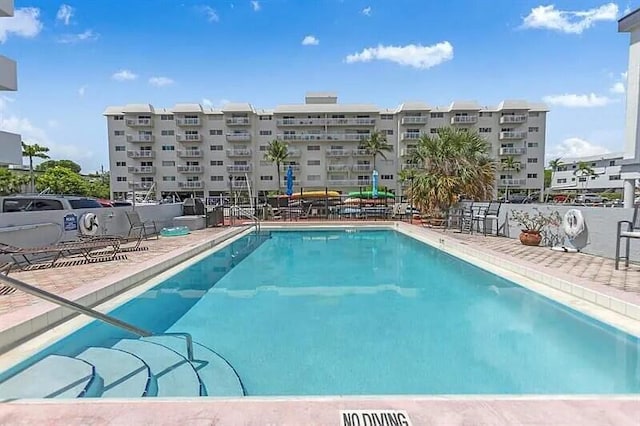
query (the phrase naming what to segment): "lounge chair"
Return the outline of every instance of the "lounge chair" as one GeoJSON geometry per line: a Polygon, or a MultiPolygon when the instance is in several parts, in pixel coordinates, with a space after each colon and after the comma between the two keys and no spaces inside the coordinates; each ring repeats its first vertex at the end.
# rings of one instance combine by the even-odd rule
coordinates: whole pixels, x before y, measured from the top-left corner
{"type": "Polygon", "coordinates": [[[49,265],[52,268],[61,257],[80,255],[88,262],[94,259],[114,259],[120,250],[120,242],[115,239],[104,239],[102,240],[94,240],[63,242],[48,246],[24,248],[0,243],[0,255],[9,255],[14,262],[14,264],[22,269],[22,264],[32,265],[39,255],[49,255],[53,256],[49,265]],[[112,248],[105,256],[104,250],[110,248],[112,248]]]}
{"type": "Polygon", "coordinates": [[[132,233],[138,232],[138,236],[142,239],[142,238],[147,239],[151,235],[155,235],[157,240],[159,237],[159,233],[155,221],[142,221],[137,211],[127,211],[125,213],[128,220],[130,224],[130,228],[126,238],[132,238],[132,233]],[[148,229],[153,231],[150,235],[147,231],[148,229]]]}
{"type": "Polygon", "coordinates": [[[629,266],[630,243],[630,239],[640,239],[640,205],[635,207],[632,221],[619,221],[617,225],[616,251],[615,256],[615,269],[618,270],[620,260],[624,259],[626,268],[629,266]],[[623,238],[626,238],[625,251],[625,255],[620,257],[620,246],[623,238]]]}

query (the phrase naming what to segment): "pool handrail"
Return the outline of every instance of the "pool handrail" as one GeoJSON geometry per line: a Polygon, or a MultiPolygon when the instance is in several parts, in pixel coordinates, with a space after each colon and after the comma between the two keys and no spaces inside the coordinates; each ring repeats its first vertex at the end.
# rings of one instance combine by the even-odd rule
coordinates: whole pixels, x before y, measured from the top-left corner
{"type": "Polygon", "coordinates": [[[236,212],[238,213],[238,216],[242,216],[250,219],[253,220],[254,224],[253,225],[256,229],[256,233],[259,234],[261,229],[260,225],[260,221],[258,217],[254,215],[249,213],[244,209],[239,206],[235,205],[232,205],[230,211],[231,215],[233,215],[235,211],[236,212]]]}
{"type": "Polygon", "coordinates": [[[159,336],[181,336],[185,338],[187,349],[187,357],[189,361],[194,361],[193,350],[193,344],[192,337],[189,333],[183,332],[159,333],[153,333],[118,319],[54,294],[46,291],[4,274],[0,274],[0,281],[2,281],[8,286],[24,292],[40,299],[46,300],[59,306],[64,307],[76,312],[93,318],[142,337],[159,336]]]}

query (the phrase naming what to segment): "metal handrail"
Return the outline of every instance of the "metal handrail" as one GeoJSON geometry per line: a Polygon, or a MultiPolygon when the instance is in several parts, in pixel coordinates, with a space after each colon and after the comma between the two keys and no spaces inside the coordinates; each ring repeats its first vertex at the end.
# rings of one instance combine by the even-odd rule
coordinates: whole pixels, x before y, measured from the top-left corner
{"type": "Polygon", "coordinates": [[[168,333],[160,333],[156,334],[95,310],[82,305],[31,285],[24,282],[0,273],[0,280],[10,287],[55,304],[72,310],[78,313],[83,314],[134,334],[143,337],[166,335],[170,336],[173,335],[185,337],[187,348],[187,356],[189,361],[193,361],[193,347],[192,336],[188,333],[184,332],[168,333]]]}
{"type": "Polygon", "coordinates": [[[252,220],[253,220],[254,224],[253,225],[256,229],[256,233],[258,233],[259,234],[261,229],[260,225],[260,221],[258,217],[254,215],[250,214],[246,212],[239,206],[232,206],[231,210],[232,215],[236,210],[239,214],[235,216],[241,215],[252,220]]]}

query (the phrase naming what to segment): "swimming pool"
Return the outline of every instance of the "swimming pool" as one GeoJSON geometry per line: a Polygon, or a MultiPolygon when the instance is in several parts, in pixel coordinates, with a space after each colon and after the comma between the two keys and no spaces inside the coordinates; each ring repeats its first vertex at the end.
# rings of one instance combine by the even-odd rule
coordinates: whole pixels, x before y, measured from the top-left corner
{"type": "MultiPolygon", "coordinates": [[[[510,394],[607,394],[640,392],[640,340],[567,308],[515,284],[392,230],[352,230],[320,231],[276,231],[264,240],[249,235],[214,253],[111,312],[115,316],[156,332],[190,332],[197,343],[216,352],[220,368],[236,373],[245,395],[510,394]]],[[[51,353],[74,357],[90,346],[115,347],[127,352],[118,340],[132,337],[107,325],[93,323],[40,353],[39,358],[51,353]]],[[[231,382],[220,389],[208,382],[205,395],[237,394],[237,390],[231,382]]],[[[25,366],[28,362],[0,376],[4,379],[25,366]]],[[[151,386],[148,395],[157,394],[157,386],[151,386]]]]}

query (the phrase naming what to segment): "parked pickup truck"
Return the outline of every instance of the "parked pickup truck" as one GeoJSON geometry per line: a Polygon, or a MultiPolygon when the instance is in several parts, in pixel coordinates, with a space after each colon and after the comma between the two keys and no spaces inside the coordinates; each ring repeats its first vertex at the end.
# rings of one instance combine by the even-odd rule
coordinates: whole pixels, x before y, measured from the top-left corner
{"type": "Polygon", "coordinates": [[[52,210],[67,210],[93,208],[102,208],[102,205],[96,199],[78,196],[37,195],[17,195],[11,196],[0,197],[0,212],[6,213],[15,212],[41,211],[52,210]]]}

